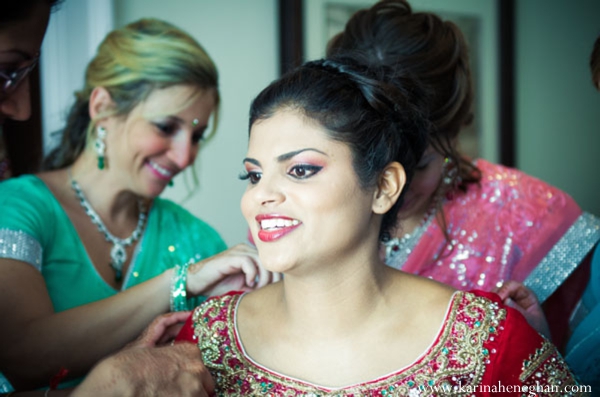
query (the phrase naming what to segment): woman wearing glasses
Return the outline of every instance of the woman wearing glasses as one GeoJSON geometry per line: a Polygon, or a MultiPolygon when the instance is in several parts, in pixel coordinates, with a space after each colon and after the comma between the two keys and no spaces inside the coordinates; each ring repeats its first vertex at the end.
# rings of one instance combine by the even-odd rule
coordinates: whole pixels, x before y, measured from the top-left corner
{"type": "Polygon", "coordinates": [[[8,149],[4,143],[4,137],[1,131],[1,126],[6,119],[25,120],[29,118],[31,111],[30,104],[28,75],[36,66],[39,56],[39,50],[47,25],[51,7],[56,6],[57,0],[50,0],[46,1],[37,1],[35,7],[25,4],[34,2],[27,1],[16,4],[18,2],[8,2],[2,5],[2,10],[0,14],[0,181],[11,176],[11,170],[8,153],[8,149]]]}
{"type": "MultiPolygon", "coordinates": [[[[158,197],[176,175],[193,164],[204,138],[215,127],[219,105],[218,77],[215,65],[201,46],[186,33],[167,23],[157,20],[141,20],[110,33],[87,68],[85,86],[78,92],[61,143],[45,162],[49,171],[10,179],[0,184],[0,312],[3,322],[0,332],[0,370],[5,377],[4,390],[40,387],[56,376],[63,379],[79,378],[102,358],[116,351],[136,337],[158,314],[186,309],[189,297],[222,293],[232,289],[259,287],[271,281],[272,274],[260,268],[255,250],[243,244],[228,250],[215,230],[176,204],[158,197]]],[[[30,109],[11,99],[15,111],[6,115],[13,118],[27,118],[30,109]]],[[[28,88],[22,84],[15,90],[28,88]]],[[[15,81],[4,86],[14,87],[15,81]]]]}

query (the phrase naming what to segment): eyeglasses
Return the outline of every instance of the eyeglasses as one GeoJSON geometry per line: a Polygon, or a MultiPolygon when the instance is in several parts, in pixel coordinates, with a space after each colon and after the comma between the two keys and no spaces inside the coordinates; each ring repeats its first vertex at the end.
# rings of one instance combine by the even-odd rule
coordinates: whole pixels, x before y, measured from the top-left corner
{"type": "Polygon", "coordinates": [[[6,71],[0,71],[0,88],[2,94],[9,94],[13,92],[18,86],[29,74],[33,70],[37,64],[39,60],[39,53],[31,60],[29,65],[22,67],[10,72],[6,71]]]}

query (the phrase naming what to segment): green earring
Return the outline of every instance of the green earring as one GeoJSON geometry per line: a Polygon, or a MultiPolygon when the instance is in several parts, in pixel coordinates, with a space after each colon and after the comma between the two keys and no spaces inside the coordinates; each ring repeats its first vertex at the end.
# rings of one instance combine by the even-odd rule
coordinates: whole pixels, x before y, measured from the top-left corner
{"type": "Polygon", "coordinates": [[[174,182],[172,178],[170,181],[169,179],[168,185],[169,187],[173,187],[174,186],[174,182]]]}
{"type": "Polygon", "coordinates": [[[103,170],[105,167],[105,156],[106,144],[105,146],[106,129],[101,126],[97,126],[97,135],[94,146],[95,146],[95,150],[97,155],[97,163],[98,169],[103,170]]]}

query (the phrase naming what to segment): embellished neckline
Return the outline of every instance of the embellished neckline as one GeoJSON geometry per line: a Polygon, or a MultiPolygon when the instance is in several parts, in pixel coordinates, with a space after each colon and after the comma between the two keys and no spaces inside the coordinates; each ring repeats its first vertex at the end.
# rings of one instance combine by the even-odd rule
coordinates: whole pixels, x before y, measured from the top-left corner
{"type": "Polygon", "coordinates": [[[451,317],[455,316],[458,312],[454,309],[465,299],[465,296],[468,292],[456,290],[450,298],[441,324],[432,341],[424,351],[410,363],[399,369],[380,376],[374,379],[340,387],[323,386],[285,374],[269,368],[255,361],[246,351],[243,345],[238,328],[237,317],[240,303],[243,297],[247,292],[241,293],[232,297],[236,301],[231,304],[233,308],[228,316],[228,321],[233,325],[231,333],[232,339],[232,346],[243,360],[253,369],[267,377],[275,376],[286,379],[301,386],[313,389],[318,389],[328,393],[333,392],[347,391],[363,387],[366,385],[374,386],[380,383],[388,382],[391,378],[395,378],[394,382],[412,376],[414,372],[419,370],[423,365],[427,365],[427,356],[439,354],[443,351],[445,342],[450,335],[454,321],[451,317]]]}

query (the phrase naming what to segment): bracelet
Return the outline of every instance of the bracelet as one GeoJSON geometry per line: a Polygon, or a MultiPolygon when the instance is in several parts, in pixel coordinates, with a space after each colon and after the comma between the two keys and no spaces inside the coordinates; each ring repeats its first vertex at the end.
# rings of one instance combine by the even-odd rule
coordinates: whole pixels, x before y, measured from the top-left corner
{"type": "Polygon", "coordinates": [[[188,262],[182,265],[177,264],[174,268],[174,272],[172,278],[170,301],[170,308],[172,312],[179,311],[183,311],[188,309],[187,300],[187,280],[188,268],[191,262],[188,262]]]}

